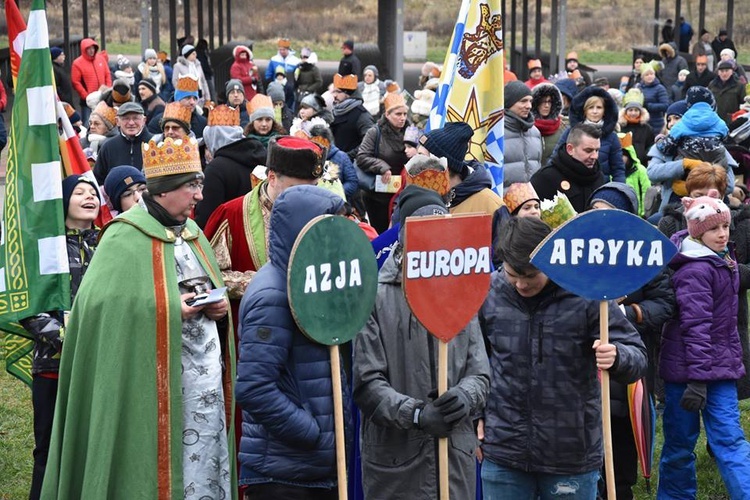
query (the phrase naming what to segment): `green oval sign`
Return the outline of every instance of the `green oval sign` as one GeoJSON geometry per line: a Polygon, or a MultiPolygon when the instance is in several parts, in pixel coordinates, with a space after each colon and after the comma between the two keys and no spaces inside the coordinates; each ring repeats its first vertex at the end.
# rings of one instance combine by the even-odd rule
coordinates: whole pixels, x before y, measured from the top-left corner
{"type": "Polygon", "coordinates": [[[312,220],[302,229],[292,249],[287,279],[290,308],[297,324],[304,334],[316,342],[327,345],[339,345],[352,340],[369,318],[374,305],[377,291],[377,263],[370,241],[355,222],[340,216],[323,215],[312,220]]]}

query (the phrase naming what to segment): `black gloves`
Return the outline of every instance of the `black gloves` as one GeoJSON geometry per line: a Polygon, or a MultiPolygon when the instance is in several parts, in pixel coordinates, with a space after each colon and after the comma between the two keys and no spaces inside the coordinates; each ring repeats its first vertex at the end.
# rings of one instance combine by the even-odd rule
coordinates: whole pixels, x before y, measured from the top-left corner
{"type": "Polygon", "coordinates": [[[692,412],[697,412],[704,409],[706,405],[707,393],[707,388],[705,383],[700,383],[695,382],[691,383],[688,383],[686,388],[680,401],[680,405],[684,410],[692,412]]]}
{"type": "Polygon", "coordinates": [[[418,418],[418,427],[431,435],[441,438],[448,437],[454,426],[447,422],[442,414],[435,406],[434,402],[430,402],[421,409],[418,418]]]}
{"type": "Polygon", "coordinates": [[[454,386],[444,393],[433,402],[434,406],[438,409],[443,416],[446,422],[453,426],[470,414],[471,408],[471,398],[466,390],[458,386],[454,386]]]}

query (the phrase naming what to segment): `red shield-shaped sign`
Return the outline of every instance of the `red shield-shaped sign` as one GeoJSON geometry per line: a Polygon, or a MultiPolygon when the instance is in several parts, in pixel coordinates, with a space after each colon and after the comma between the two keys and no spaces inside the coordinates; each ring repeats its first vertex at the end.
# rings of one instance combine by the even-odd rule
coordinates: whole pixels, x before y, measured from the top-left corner
{"type": "Polygon", "coordinates": [[[445,216],[417,217],[406,219],[403,265],[403,286],[407,302],[413,314],[429,332],[444,342],[448,342],[464,328],[480,308],[489,290],[491,267],[491,215],[449,215],[445,216]]]}

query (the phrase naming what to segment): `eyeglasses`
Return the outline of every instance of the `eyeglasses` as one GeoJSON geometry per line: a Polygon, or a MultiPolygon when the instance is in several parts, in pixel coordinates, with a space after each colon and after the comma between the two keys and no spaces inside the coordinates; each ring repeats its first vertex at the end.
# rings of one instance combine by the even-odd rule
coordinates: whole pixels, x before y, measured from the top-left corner
{"type": "Polygon", "coordinates": [[[128,113],[128,114],[120,116],[117,117],[118,120],[122,122],[140,122],[144,115],[132,113],[128,113]]]}
{"type": "Polygon", "coordinates": [[[147,187],[144,185],[139,185],[131,189],[127,189],[121,196],[121,198],[127,198],[133,196],[137,193],[142,193],[146,191],[147,187]]]}
{"type": "Polygon", "coordinates": [[[204,183],[197,181],[191,181],[193,182],[186,183],[184,186],[189,190],[194,193],[197,192],[202,192],[204,187],[204,183]]]}

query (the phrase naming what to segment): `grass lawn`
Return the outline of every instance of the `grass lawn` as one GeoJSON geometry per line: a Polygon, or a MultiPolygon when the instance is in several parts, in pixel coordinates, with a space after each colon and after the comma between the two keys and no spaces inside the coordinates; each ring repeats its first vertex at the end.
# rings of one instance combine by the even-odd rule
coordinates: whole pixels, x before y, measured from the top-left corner
{"type": "MultiPolygon", "coordinates": [[[[4,359],[0,356],[0,418],[0,500],[19,500],[27,498],[33,462],[31,453],[34,445],[32,425],[32,413],[29,388],[6,372],[4,368],[4,359]]],[[[696,448],[699,491],[698,500],[725,500],[729,499],[715,464],[706,451],[705,435],[702,434],[696,448]]],[[[658,459],[661,448],[661,419],[657,423],[656,448],[651,486],[651,495],[647,494],[644,481],[641,477],[635,489],[635,499],[655,498],[658,472],[658,459]]],[[[750,401],[746,400],[740,403],[742,424],[746,435],[750,435],[750,401]]]]}

